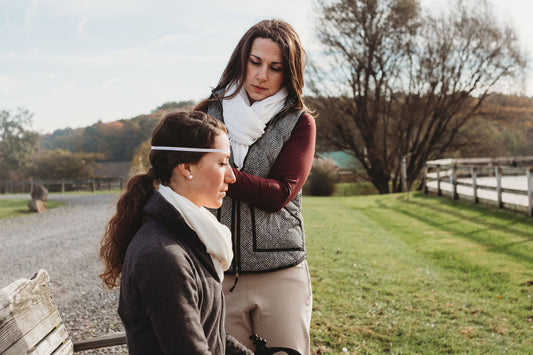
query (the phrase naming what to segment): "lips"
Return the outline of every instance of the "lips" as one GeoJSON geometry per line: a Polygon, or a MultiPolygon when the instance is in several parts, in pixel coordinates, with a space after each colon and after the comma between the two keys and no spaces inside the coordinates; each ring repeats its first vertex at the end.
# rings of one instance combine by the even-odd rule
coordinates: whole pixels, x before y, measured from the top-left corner
{"type": "Polygon", "coordinates": [[[253,87],[255,91],[262,93],[266,91],[268,89],[260,86],[252,85],[252,87],[253,87]]]}

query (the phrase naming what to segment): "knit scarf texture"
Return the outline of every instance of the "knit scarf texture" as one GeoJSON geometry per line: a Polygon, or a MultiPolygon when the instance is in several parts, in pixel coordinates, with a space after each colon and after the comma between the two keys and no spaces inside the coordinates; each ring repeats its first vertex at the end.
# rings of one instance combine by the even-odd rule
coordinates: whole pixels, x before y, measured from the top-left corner
{"type": "Polygon", "coordinates": [[[205,246],[207,251],[210,255],[220,279],[223,280],[224,276],[224,271],[229,269],[232,261],[233,255],[231,237],[231,233],[228,227],[218,222],[215,216],[205,208],[197,206],[185,197],[175,192],[171,188],[159,184],[158,191],[183,217],[188,226],[195,231],[201,241],[205,246]]]}
{"type": "MultiPolygon", "coordinates": [[[[224,121],[227,127],[229,139],[232,149],[233,159],[237,168],[242,168],[247,153],[250,146],[259,138],[263,135],[267,124],[284,106],[288,92],[286,88],[282,88],[275,94],[260,101],[255,102],[251,105],[244,86],[243,85],[238,94],[231,98],[222,100],[224,121]]],[[[231,84],[226,91],[228,97],[236,91],[237,85],[231,84]]]]}

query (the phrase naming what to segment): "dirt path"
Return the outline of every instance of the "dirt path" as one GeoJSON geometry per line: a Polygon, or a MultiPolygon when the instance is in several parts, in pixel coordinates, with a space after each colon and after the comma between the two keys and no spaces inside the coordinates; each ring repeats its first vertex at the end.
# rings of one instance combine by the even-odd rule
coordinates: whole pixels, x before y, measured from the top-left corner
{"type": "MultiPolygon", "coordinates": [[[[50,288],[62,316],[74,339],[104,334],[113,331],[123,331],[122,325],[116,311],[118,303],[118,291],[110,291],[104,288],[98,276],[102,271],[102,265],[98,257],[99,242],[107,222],[114,212],[114,206],[117,196],[113,194],[51,194],[48,199],[65,202],[65,206],[48,210],[41,214],[30,214],[14,218],[0,219],[0,288],[20,278],[30,278],[42,267],[50,273],[51,283],[50,288]]],[[[30,199],[27,195],[0,195],[0,200],[7,198],[19,198],[30,199]]],[[[119,353],[126,353],[124,348],[116,348],[110,352],[119,353]]]]}

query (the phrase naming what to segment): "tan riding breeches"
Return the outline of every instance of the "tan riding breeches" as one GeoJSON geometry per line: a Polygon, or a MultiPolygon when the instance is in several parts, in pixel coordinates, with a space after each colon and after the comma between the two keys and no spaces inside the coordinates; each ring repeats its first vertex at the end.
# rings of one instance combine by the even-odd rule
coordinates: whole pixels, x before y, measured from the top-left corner
{"type": "Polygon", "coordinates": [[[312,293],[310,277],[307,262],[304,261],[298,265],[288,269],[265,273],[241,274],[234,290],[229,292],[235,281],[235,277],[231,275],[225,275],[223,284],[226,306],[226,331],[252,350],[254,350],[253,343],[249,338],[251,334],[256,334],[267,341],[266,346],[271,347],[290,347],[305,355],[310,354],[310,337],[309,333],[312,309],[312,293]]]}

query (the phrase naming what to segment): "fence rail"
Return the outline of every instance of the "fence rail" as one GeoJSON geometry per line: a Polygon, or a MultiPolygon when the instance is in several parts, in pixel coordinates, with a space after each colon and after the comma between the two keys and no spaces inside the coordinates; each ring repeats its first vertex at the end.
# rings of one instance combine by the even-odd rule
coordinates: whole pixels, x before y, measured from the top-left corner
{"type": "Polygon", "coordinates": [[[0,193],[4,194],[9,193],[31,193],[33,186],[40,184],[47,188],[49,192],[85,191],[114,190],[119,190],[123,188],[124,183],[123,179],[117,178],[96,178],[92,179],[67,179],[45,180],[38,180],[10,181],[5,182],[0,181],[0,193]]]}
{"type": "Polygon", "coordinates": [[[440,196],[447,193],[453,200],[462,199],[470,200],[476,203],[482,203],[504,208],[525,212],[528,216],[533,217],[533,167],[529,166],[519,167],[517,162],[526,163],[533,162],[533,157],[522,157],[520,158],[478,159],[446,160],[428,161],[425,166],[424,173],[424,184],[426,193],[433,192],[440,196]],[[512,166],[501,166],[506,163],[512,166]]]}

